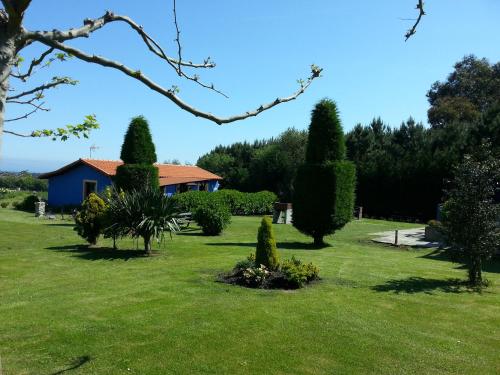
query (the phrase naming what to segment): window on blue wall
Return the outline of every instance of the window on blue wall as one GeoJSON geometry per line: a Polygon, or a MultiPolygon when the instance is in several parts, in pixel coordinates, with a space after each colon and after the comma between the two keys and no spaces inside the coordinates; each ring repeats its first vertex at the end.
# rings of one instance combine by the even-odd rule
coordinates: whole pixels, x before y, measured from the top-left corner
{"type": "Polygon", "coordinates": [[[84,179],[83,190],[83,197],[85,198],[92,193],[96,192],[97,185],[97,181],[85,180],[84,179]]]}

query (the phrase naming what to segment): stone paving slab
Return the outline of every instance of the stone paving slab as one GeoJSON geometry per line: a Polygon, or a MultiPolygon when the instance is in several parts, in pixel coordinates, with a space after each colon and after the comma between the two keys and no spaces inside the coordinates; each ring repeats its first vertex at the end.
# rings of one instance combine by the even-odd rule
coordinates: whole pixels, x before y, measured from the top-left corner
{"type": "MultiPolygon", "coordinates": [[[[416,247],[430,248],[433,247],[439,247],[439,242],[435,242],[429,241],[425,239],[425,228],[424,227],[420,228],[399,230],[398,233],[398,245],[416,247]]],[[[395,231],[386,231],[384,232],[373,233],[376,237],[372,238],[373,241],[376,242],[394,245],[395,237],[395,231]]]]}

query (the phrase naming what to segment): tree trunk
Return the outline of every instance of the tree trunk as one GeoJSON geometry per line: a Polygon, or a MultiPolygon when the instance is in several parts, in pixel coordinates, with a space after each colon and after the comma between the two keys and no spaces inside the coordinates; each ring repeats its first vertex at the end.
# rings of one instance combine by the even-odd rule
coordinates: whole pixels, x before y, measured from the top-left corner
{"type": "Polygon", "coordinates": [[[151,238],[148,236],[144,236],[144,249],[147,256],[151,256],[152,252],[151,247],[151,238]]]}
{"type": "Polygon", "coordinates": [[[481,258],[472,256],[469,263],[469,282],[474,286],[478,286],[482,284],[482,276],[481,267],[482,265],[481,258]]]}
{"type": "Polygon", "coordinates": [[[313,236],[314,240],[314,246],[320,248],[318,247],[323,247],[325,243],[324,243],[323,239],[323,235],[322,235],[317,234],[313,236]]]}
{"type": "Polygon", "coordinates": [[[9,78],[16,56],[18,47],[16,43],[21,33],[18,23],[20,23],[20,19],[14,20],[10,20],[8,15],[3,11],[0,15],[0,159],[2,154],[2,143],[6,100],[8,94],[9,84],[9,78]]]}

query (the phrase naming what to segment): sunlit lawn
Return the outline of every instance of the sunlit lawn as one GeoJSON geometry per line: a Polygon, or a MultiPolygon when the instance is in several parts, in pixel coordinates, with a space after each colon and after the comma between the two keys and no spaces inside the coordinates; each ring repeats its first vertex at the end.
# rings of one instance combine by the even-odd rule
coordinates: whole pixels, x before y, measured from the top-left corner
{"type": "Polygon", "coordinates": [[[431,250],[409,250],[371,244],[369,233],[412,226],[408,224],[369,220],[354,222],[328,240],[330,247],[319,250],[309,249],[310,240],[290,226],[276,225],[275,230],[282,258],[294,256],[320,266],[323,281],[298,291],[252,290],[215,282],[216,275],[230,268],[253,251],[259,217],[235,217],[227,232],[219,237],[204,237],[195,229],[167,240],[156,257],[141,257],[132,241],[120,242],[120,248],[129,250],[86,249],[68,221],[35,219],[26,213],[0,208],[0,357],[3,374],[197,374],[408,374],[500,374],[500,266],[496,263],[490,265],[485,275],[494,285],[481,294],[467,290],[453,279],[465,277],[465,270],[431,250]]]}

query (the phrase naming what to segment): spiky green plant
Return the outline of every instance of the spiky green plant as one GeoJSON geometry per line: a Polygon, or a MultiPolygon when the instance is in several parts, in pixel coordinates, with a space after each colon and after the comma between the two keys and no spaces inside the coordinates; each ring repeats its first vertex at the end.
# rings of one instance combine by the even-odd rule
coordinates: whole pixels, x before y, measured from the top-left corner
{"type": "Polygon", "coordinates": [[[166,196],[160,190],[146,184],[142,189],[134,189],[121,194],[115,189],[109,202],[109,210],[112,214],[112,224],[108,227],[123,236],[128,234],[134,238],[142,237],[144,244],[144,250],[147,255],[151,255],[151,249],[152,241],[155,240],[160,243],[164,240],[166,231],[167,233],[176,232],[180,229],[175,218],[178,213],[174,201],[170,198],[166,196]]]}

